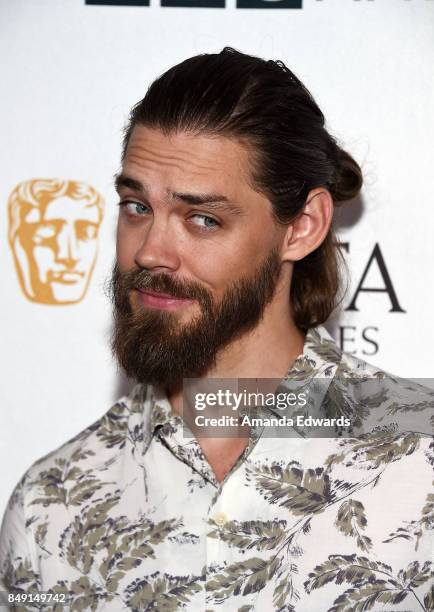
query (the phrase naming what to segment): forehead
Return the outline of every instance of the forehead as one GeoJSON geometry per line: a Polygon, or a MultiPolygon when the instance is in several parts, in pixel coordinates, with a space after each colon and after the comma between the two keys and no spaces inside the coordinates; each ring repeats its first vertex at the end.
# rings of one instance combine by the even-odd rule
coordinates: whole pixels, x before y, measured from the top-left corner
{"type": "Polygon", "coordinates": [[[185,132],[179,132],[168,135],[163,134],[160,130],[136,124],[132,132],[123,163],[123,173],[143,181],[156,196],[167,190],[182,191],[193,187],[207,189],[214,187],[231,199],[237,199],[247,191],[252,191],[250,184],[249,162],[250,160],[248,148],[233,138],[203,134],[197,135],[185,132]]]}
{"type": "Polygon", "coordinates": [[[72,223],[77,220],[80,219],[95,223],[99,223],[99,214],[98,207],[94,205],[89,206],[88,201],[84,199],[77,200],[67,197],[59,197],[50,202],[45,209],[43,216],[40,209],[33,208],[25,217],[25,221],[29,223],[33,222],[35,223],[43,221],[58,219],[72,223]]]}

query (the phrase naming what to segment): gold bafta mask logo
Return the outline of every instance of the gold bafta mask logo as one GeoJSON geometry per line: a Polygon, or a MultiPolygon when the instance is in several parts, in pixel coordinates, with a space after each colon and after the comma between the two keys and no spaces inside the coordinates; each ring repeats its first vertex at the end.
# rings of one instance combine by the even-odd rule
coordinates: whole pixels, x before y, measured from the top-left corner
{"type": "Polygon", "coordinates": [[[38,303],[60,305],[80,302],[85,296],[96,261],[98,244],[98,232],[103,216],[103,199],[93,187],[82,182],[51,179],[35,179],[19,183],[11,193],[8,202],[9,224],[9,239],[21,288],[28,299],[38,303]]]}

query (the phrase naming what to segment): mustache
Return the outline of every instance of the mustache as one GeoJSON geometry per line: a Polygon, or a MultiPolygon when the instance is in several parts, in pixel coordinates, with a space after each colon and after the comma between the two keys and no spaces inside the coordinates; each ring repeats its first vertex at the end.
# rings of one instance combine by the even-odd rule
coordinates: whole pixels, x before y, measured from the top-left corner
{"type": "Polygon", "coordinates": [[[195,299],[205,306],[210,307],[212,303],[212,299],[209,292],[198,283],[175,278],[167,274],[154,274],[145,269],[133,269],[121,272],[116,262],[113,268],[111,279],[109,280],[106,292],[112,301],[116,302],[116,298],[122,295],[124,296],[132,290],[146,290],[168,294],[180,299],[195,299]]]}

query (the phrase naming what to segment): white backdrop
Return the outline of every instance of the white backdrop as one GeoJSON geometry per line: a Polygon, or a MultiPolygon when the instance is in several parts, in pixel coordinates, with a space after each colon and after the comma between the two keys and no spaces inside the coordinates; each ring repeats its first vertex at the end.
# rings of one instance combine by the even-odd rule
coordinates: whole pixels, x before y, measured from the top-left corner
{"type": "MultiPolygon", "coordinates": [[[[218,52],[225,45],[269,59],[282,59],[310,89],[327,118],[329,129],[362,165],[366,180],[361,199],[352,204],[339,222],[339,237],[349,244],[348,262],[352,273],[352,288],[343,306],[347,306],[378,243],[400,307],[406,312],[391,312],[390,292],[361,292],[357,298],[357,312],[344,312],[330,329],[339,342],[345,336],[345,349],[388,371],[407,377],[430,377],[433,371],[434,295],[432,278],[434,213],[433,114],[434,0],[304,0],[302,9],[236,9],[234,0],[226,0],[226,8],[168,8],[153,0],[150,7],[86,6],[84,0],[0,0],[1,113],[1,165],[0,198],[4,210],[0,216],[2,289],[1,339],[2,373],[0,412],[0,514],[15,483],[34,460],[49,452],[102,415],[127,388],[110,356],[108,345],[111,313],[101,286],[110,271],[115,251],[116,198],[111,178],[119,168],[121,132],[130,107],[143,96],[149,83],[171,65],[200,52],[218,52]],[[100,230],[98,257],[88,291],[81,302],[71,305],[51,305],[29,302],[21,289],[8,239],[7,201],[16,184],[36,177],[82,181],[94,187],[105,199],[105,216],[100,230]]],[[[364,287],[384,287],[384,278],[375,259],[364,281],[364,287]]]]}

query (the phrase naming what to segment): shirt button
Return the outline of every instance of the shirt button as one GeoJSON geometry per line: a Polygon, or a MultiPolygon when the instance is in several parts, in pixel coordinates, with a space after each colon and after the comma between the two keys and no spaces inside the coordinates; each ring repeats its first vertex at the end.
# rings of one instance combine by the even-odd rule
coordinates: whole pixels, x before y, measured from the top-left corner
{"type": "Polygon", "coordinates": [[[226,514],[223,512],[217,512],[213,519],[215,523],[219,526],[223,526],[227,521],[228,523],[228,518],[226,514]]]}

